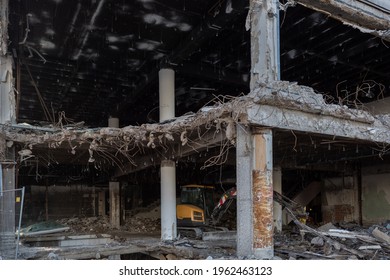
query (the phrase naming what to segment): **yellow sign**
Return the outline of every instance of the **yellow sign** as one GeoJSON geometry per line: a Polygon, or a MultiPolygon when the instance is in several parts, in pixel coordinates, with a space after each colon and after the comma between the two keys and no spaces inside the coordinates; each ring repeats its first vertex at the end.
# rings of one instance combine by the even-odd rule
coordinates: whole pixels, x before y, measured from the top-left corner
{"type": "Polygon", "coordinates": [[[16,203],[19,203],[21,201],[20,197],[16,197],[16,203]]]}

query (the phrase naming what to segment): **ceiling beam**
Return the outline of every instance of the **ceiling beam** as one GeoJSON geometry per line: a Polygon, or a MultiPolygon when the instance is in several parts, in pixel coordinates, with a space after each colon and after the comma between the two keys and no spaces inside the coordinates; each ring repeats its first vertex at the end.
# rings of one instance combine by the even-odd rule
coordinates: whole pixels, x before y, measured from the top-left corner
{"type": "Polygon", "coordinates": [[[217,132],[213,131],[209,131],[201,136],[203,137],[193,140],[189,140],[185,146],[178,144],[163,153],[159,153],[154,150],[151,150],[151,153],[146,155],[141,156],[135,159],[133,163],[129,163],[125,165],[121,168],[117,168],[112,178],[117,178],[123,176],[143,170],[153,166],[159,166],[161,160],[168,159],[166,158],[177,160],[189,156],[193,154],[197,154],[207,149],[210,149],[222,145],[226,141],[226,136],[223,130],[217,132]]]}
{"type": "Polygon", "coordinates": [[[353,26],[361,30],[362,32],[369,33],[382,38],[390,42],[390,6],[387,2],[380,0],[318,0],[314,1],[310,0],[298,0],[296,1],[304,6],[324,13],[342,22],[353,26]]]}

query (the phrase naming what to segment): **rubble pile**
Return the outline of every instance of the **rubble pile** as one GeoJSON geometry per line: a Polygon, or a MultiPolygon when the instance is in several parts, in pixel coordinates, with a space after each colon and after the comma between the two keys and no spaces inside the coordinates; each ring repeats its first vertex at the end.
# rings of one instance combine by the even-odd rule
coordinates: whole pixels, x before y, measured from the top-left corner
{"type": "Polygon", "coordinates": [[[127,219],[125,223],[121,228],[123,230],[134,233],[155,233],[160,232],[161,223],[159,219],[142,218],[138,217],[134,217],[127,219]]]}
{"type": "Polygon", "coordinates": [[[82,218],[80,217],[64,218],[57,221],[58,222],[69,227],[70,227],[70,232],[77,233],[87,233],[85,232],[94,233],[104,233],[111,229],[109,219],[106,215],[102,217],[86,217],[82,218]]]}
{"type": "Polygon", "coordinates": [[[355,224],[341,224],[336,227],[333,224],[329,223],[316,229],[306,226],[298,225],[299,230],[285,231],[281,234],[275,235],[275,255],[284,259],[351,259],[374,260],[390,260],[390,222],[383,225],[374,225],[367,229],[355,224]]]}
{"type": "MultiPolygon", "coordinates": [[[[147,207],[132,210],[130,214],[125,219],[124,223],[119,230],[135,233],[158,233],[160,230],[160,224],[161,226],[160,217],[161,213],[159,203],[155,202],[147,207]]],[[[102,216],[98,217],[84,217],[80,218],[78,217],[66,218],[58,220],[57,222],[63,225],[70,227],[70,232],[77,233],[106,233],[113,229],[110,224],[109,217],[107,216],[102,216]]]]}
{"type": "Polygon", "coordinates": [[[137,208],[131,211],[130,216],[126,218],[124,225],[120,228],[123,230],[134,233],[156,233],[160,232],[161,222],[161,215],[160,200],[154,202],[146,207],[142,208],[137,208]]]}

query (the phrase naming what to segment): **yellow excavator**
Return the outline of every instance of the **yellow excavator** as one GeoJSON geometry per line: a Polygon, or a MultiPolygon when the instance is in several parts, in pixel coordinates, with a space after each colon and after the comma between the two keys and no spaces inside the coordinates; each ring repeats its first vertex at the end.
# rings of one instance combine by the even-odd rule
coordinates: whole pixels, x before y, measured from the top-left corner
{"type": "Polygon", "coordinates": [[[191,184],[193,185],[186,185],[181,187],[180,203],[177,206],[177,225],[180,227],[194,227],[215,226],[219,221],[230,205],[236,197],[236,189],[232,188],[225,192],[215,204],[215,190],[213,186],[199,185],[191,184]]]}
{"type": "MultiPolygon", "coordinates": [[[[227,231],[227,228],[221,227],[216,227],[219,222],[237,196],[237,192],[235,187],[233,187],[224,192],[217,202],[215,204],[215,191],[213,186],[198,185],[192,184],[194,185],[186,185],[181,187],[180,203],[177,206],[177,226],[183,229],[193,229],[198,237],[206,227],[212,227],[219,230],[227,231]]],[[[300,219],[306,220],[308,214],[306,213],[305,208],[293,201],[277,192],[273,192],[273,199],[283,206],[288,208],[300,219]]]]}

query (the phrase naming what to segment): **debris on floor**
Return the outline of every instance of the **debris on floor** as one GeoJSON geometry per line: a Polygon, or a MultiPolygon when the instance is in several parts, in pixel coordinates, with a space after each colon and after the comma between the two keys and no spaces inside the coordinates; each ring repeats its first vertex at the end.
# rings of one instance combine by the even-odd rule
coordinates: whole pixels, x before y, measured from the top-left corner
{"type": "MultiPolygon", "coordinates": [[[[236,239],[224,240],[220,239],[209,241],[184,237],[172,242],[161,242],[159,234],[160,230],[160,208],[157,203],[147,207],[136,209],[129,213],[124,223],[119,230],[111,228],[108,216],[100,217],[72,218],[59,220],[57,224],[68,227],[70,231],[65,234],[58,233],[28,237],[24,237],[24,245],[45,246],[40,249],[31,247],[24,248],[24,258],[31,259],[103,259],[107,258],[150,259],[204,259],[208,258],[219,259],[242,259],[236,256],[236,239]]],[[[346,259],[377,260],[390,260],[390,231],[389,222],[365,228],[354,223],[326,224],[316,227],[310,226],[302,222],[300,208],[291,207],[292,204],[280,199],[295,224],[274,235],[274,244],[275,258],[282,259],[327,259],[342,260],[346,259]]],[[[42,230],[46,223],[39,226],[31,227],[42,230]]],[[[50,228],[50,222],[45,226],[50,228]]]]}
{"type": "MultiPolygon", "coordinates": [[[[44,222],[33,224],[24,228],[20,229],[20,236],[34,236],[43,235],[61,232],[68,231],[70,228],[64,224],[52,221],[47,221],[49,222],[44,222]]],[[[17,231],[16,234],[18,233],[17,231]]]]}
{"type": "MultiPolygon", "coordinates": [[[[120,231],[126,231],[132,233],[159,233],[161,224],[160,219],[161,214],[160,207],[156,201],[147,207],[139,208],[131,211],[127,216],[123,224],[120,229],[120,231]]],[[[110,225],[109,216],[101,216],[99,217],[86,217],[82,218],[76,217],[60,219],[58,222],[67,226],[70,227],[70,232],[75,233],[106,233],[114,229],[110,225]]]]}
{"type": "Polygon", "coordinates": [[[327,224],[316,229],[300,223],[296,220],[294,220],[298,228],[295,227],[291,230],[275,235],[275,254],[283,259],[351,259],[374,260],[390,260],[390,242],[388,242],[390,230],[386,230],[386,227],[376,225],[369,228],[364,228],[356,224],[352,228],[350,223],[345,229],[341,223],[338,228],[332,224],[327,224]]]}

